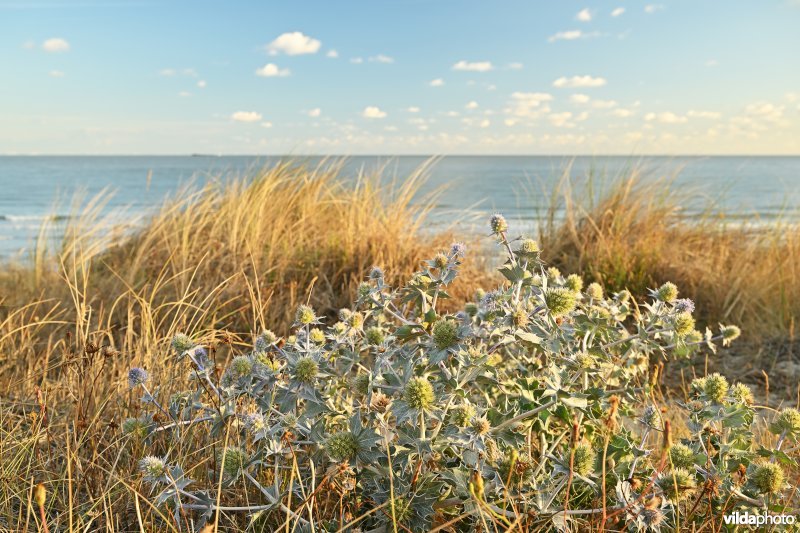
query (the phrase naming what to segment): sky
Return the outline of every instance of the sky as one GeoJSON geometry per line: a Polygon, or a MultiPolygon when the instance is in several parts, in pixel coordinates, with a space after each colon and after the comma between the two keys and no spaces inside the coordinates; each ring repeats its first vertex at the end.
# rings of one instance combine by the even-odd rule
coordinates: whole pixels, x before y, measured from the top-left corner
{"type": "Polygon", "coordinates": [[[260,1],[0,0],[0,154],[525,154],[765,154],[800,155],[800,0],[662,0],[649,1],[439,0],[260,1]]]}

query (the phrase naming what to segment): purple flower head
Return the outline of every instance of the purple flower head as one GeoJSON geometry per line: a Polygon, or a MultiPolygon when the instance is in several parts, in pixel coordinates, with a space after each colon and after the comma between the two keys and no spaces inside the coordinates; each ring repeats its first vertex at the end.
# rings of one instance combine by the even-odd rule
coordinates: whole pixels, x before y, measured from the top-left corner
{"type": "Polygon", "coordinates": [[[674,308],[677,312],[682,313],[692,313],[695,309],[695,305],[693,300],[686,298],[676,300],[674,304],[674,308]]]}
{"type": "Polygon", "coordinates": [[[136,386],[144,384],[147,380],[149,376],[147,371],[140,367],[135,367],[130,369],[128,373],[128,381],[130,388],[135,388],[136,386]]]}

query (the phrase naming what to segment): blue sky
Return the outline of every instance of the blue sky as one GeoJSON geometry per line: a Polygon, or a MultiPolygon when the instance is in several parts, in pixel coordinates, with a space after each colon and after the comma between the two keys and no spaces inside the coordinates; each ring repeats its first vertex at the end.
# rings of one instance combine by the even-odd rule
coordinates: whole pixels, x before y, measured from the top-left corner
{"type": "Polygon", "coordinates": [[[0,153],[117,154],[274,154],[278,153],[393,154],[455,153],[460,154],[800,154],[800,0],[612,1],[454,1],[450,0],[269,2],[33,0],[0,1],[0,153]]]}

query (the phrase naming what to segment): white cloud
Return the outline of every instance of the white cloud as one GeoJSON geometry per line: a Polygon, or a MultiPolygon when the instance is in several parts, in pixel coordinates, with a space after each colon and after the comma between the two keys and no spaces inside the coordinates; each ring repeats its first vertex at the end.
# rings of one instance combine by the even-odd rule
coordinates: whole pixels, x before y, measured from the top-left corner
{"type": "Polygon", "coordinates": [[[49,76],[56,78],[61,78],[65,76],[65,72],[58,70],[53,70],[49,72],[49,76]]]}
{"type": "Polygon", "coordinates": [[[508,69],[515,70],[520,70],[524,67],[523,63],[519,62],[513,62],[508,65],[508,69]]]}
{"type": "Polygon", "coordinates": [[[266,121],[261,123],[261,126],[265,128],[272,128],[273,124],[273,123],[269,121],[266,121]]]}
{"type": "Polygon", "coordinates": [[[547,39],[550,43],[560,40],[574,40],[582,38],[584,35],[581,30],[569,30],[556,33],[547,39]]]}
{"type": "Polygon", "coordinates": [[[545,104],[553,99],[552,95],[545,93],[515,92],[511,94],[511,106],[506,112],[517,117],[536,118],[542,114],[550,111],[549,106],[545,104]]]}
{"type": "Polygon", "coordinates": [[[175,69],[169,68],[164,68],[159,71],[159,75],[163,76],[168,77],[174,76],[176,73],[175,69]]]}
{"type": "Polygon", "coordinates": [[[675,114],[675,113],[666,111],[668,112],[652,113],[654,112],[647,113],[644,117],[645,121],[652,122],[650,121],[655,121],[666,124],[674,124],[685,123],[688,121],[687,117],[675,114]]]}
{"type": "Polygon", "coordinates": [[[481,128],[486,128],[490,126],[491,125],[491,121],[488,119],[484,119],[479,124],[481,128]]]}
{"type": "Polygon", "coordinates": [[[491,71],[494,68],[491,62],[488,61],[470,62],[463,60],[456,62],[452,67],[452,69],[458,71],[483,72],[491,71]]]}
{"type": "Polygon", "coordinates": [[[316,118],[320,116],[321,116],[321,108],[314,108],[309,110],[308,110],[306,114],[310,117],[312,118],[316,118]]]}
{"type": "Polygon", "coordinates": [[[553,86],[558,88],[599,87],[607,84],[607,79],[600,77],[593,77],[589,75],[582,76],[574,76],[570,78],[564,77],[558,78],[553,82],[553,86]]]}
{"type": "Polygon", "coordinates": [[[331,58],[337,58],[340,56],[339,55],[337,51],[338,50],[332,49],[326,53],[326,57],[331,58]]]}
{"type": "Polygon", "coordinates": [[[649,4],[644,7],[645,14],[646,13],[651,14],[664,9],[664,5],[662,4],[649,4]]]}
{"type": "Polygon", "coordinates": [[[379,108],[375,106],[368,106],[362,111],[362,115],[364,118],[375,119],[381,119],[386,117],[387,113],[383,111],[379,108]]]}
{"type": "Polygon", "coordinates": [[[687,116],[691,118],[717,119],[721,118],[721,113],[717,112],[707,111],[703,111],[691,110],[687,112],[687,116]]]}
{"type": "Polygon", "coordinates": [[[420,112],[420,108],[415,106],[410,106],[412,107],[408,107],[407,110],[410,113],[416,113],[420,112]]]}
{"type": "Polygon", "coordinates": [[[715,67],[719,65],[718,61],[715,59],[710,59],[705,62],[705,66],[708,67],[715,67]]]}
{"type": "Polygon", "coordinates": [[[572,117],[572,112],[562,112],[560,113],[556,113],[549,115],[548,119],[554,126],[559,127],[572,127],[575,125],[569,121],[572,117]]]}
{"type": "Polygon", "coordinates": [[[618,103],[613,100],[605,100],[600,99],[592,101],[592,106],[597,109],[609,109],[617,107],[618,103]]]}
{"type": "Polygon", "coordinates": [[[391,57],[383,54],[378,54],[378,55],[370,57],[369,57],[368,61],[373,62],[379,63],[388,64],[394,63],[394,58],[391,57]]]}
{"type": "Polygon", "coordinates": [[[574,103],[584,104],[588,102],[589,102],[590,98],[588,95],[582,94],[575,94],[571,95],[570,100],[574,103]]]}
{"type": "Polygon", "coordinates": [[[310,37],[298,31],[283,33],[267,46],[267,51],[272,55],[276,55],[280,53],[284,53],[288,55],[292,55],[313,54],[319,51],[321,44],[319,40],[310,37]]]}
{"type": "Polygon", "coordinates": [[[30,40],[23,43],[22,46],[23,49],[32,50],[36,48],[36,43],[30,40]]]}
{"type": "Polygon", "coordinates": [[[612,114],[617,117],[623,118],[627,118],[633,115],[635,113],[634,112],[628,109],[622,108],[617,108],[612,111],[612,114]]]}
{"type": "Polygon", "coordinates": [[[260,113],[253,111],[237,111],[231,115],[231,119],[238,122],[245,122],[247,123],[260,121],[262,119],[262,115],[260,113]]]}
{"type": "Polygon", "coordinates": [[[611,12],[611,16],[614,17],[618,17],[625,13],[625,8],[621,7],[617,7],[611,12]]]}
{"type": "Polygon", "coordinates": [[[471,110],[477,109],[479,106],[479,104],[475,101],[470,101],[465,107],[466,109],[471,110]]]}
{"type": "Polygon", "coordinates": [[[592,20],[592,15],[591,11],[587,8],[583,9],[577,13],[575,18],[579,21],[586,22],[588,22],[592,20]]]}
{"type": "Polygon", "coordinates": [[[187,91],[182,91],[178,93],[178,96],[182,98],[187,98],[192,96],[192,93],[191,93],[187,91]]]}
{"type": "Polygon", "coordinates": [[[442,78],[438,78],[429,82],[429,85],[433,87],[439,87],[444,85],[445,83],[443,79],[442,78]]]}
{"type": "Polygon", "coordinates": [[[763,119],[772,122],[780,122],[783,118],[784,106],[777,106],[774,104],[767,102],[755,102],[757,103],[750,104],[745,107],[745,112],[750,116],[763,119]]]}
{"type": "Polygon", "coordinates": [[[206,88],[207,86],[207,82],[204,80],[199,80],[196,85],[197,85],[198,88],[206,88]]]}
{"type": "Polygon", "coordinates": [[[359,57],[354,57],[350,59],[350,63],[357,64],[361,64],[364,62],[363,58],[359,57]]]}
{"type": "Polygon", "coordinates": [[[61,38],[51,38],[44,41],[41,46],[44,51],[54,53],[61,52],[65,52],[70,50],[70,45],[65,39],[61,38]]]}
{"type": "Polygon", "coordinates": [[[268,63],[255,71],[255,75],[262,77],[286,77],[291,74],[290,70],[287,68],[280,69],[276,64],[272,63],[268,63]]]}

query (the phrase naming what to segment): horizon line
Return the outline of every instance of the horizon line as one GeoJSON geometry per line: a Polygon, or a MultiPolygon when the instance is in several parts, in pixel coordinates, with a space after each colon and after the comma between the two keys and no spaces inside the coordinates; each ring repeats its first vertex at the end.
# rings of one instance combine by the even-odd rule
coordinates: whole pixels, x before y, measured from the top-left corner
{"type": "Polygon", "coordinates": [[[635,158],[656,157],[800,157],[800,153],[786,154],[754,153],[731,154],[719,153],[701,154],[683,153],[665,154],[653,153],[637,154],[607,153],[591,154],[581,153],[571,154],[567,153],[535,154],[512,153],[502,154],[475,154],[445,153],[441,154],[429,153],[405,153],[401,154],[381,153],[357,154],[332,153],[328,154],[294,154],[290,153],[262,154],[230,153],[221,154],[201,153],[170,153],[166,154],[152,153],[123,153],[113,154],[91,153],[0,153],[0,157],[185,157],[208,158],[243,157],[284,158],[288,157],[300,159],[305,158],[339,158],[362,157],[425,157],[429,158],[460,157],[478,158],[483,157],[625,157],[635,158]]]}

